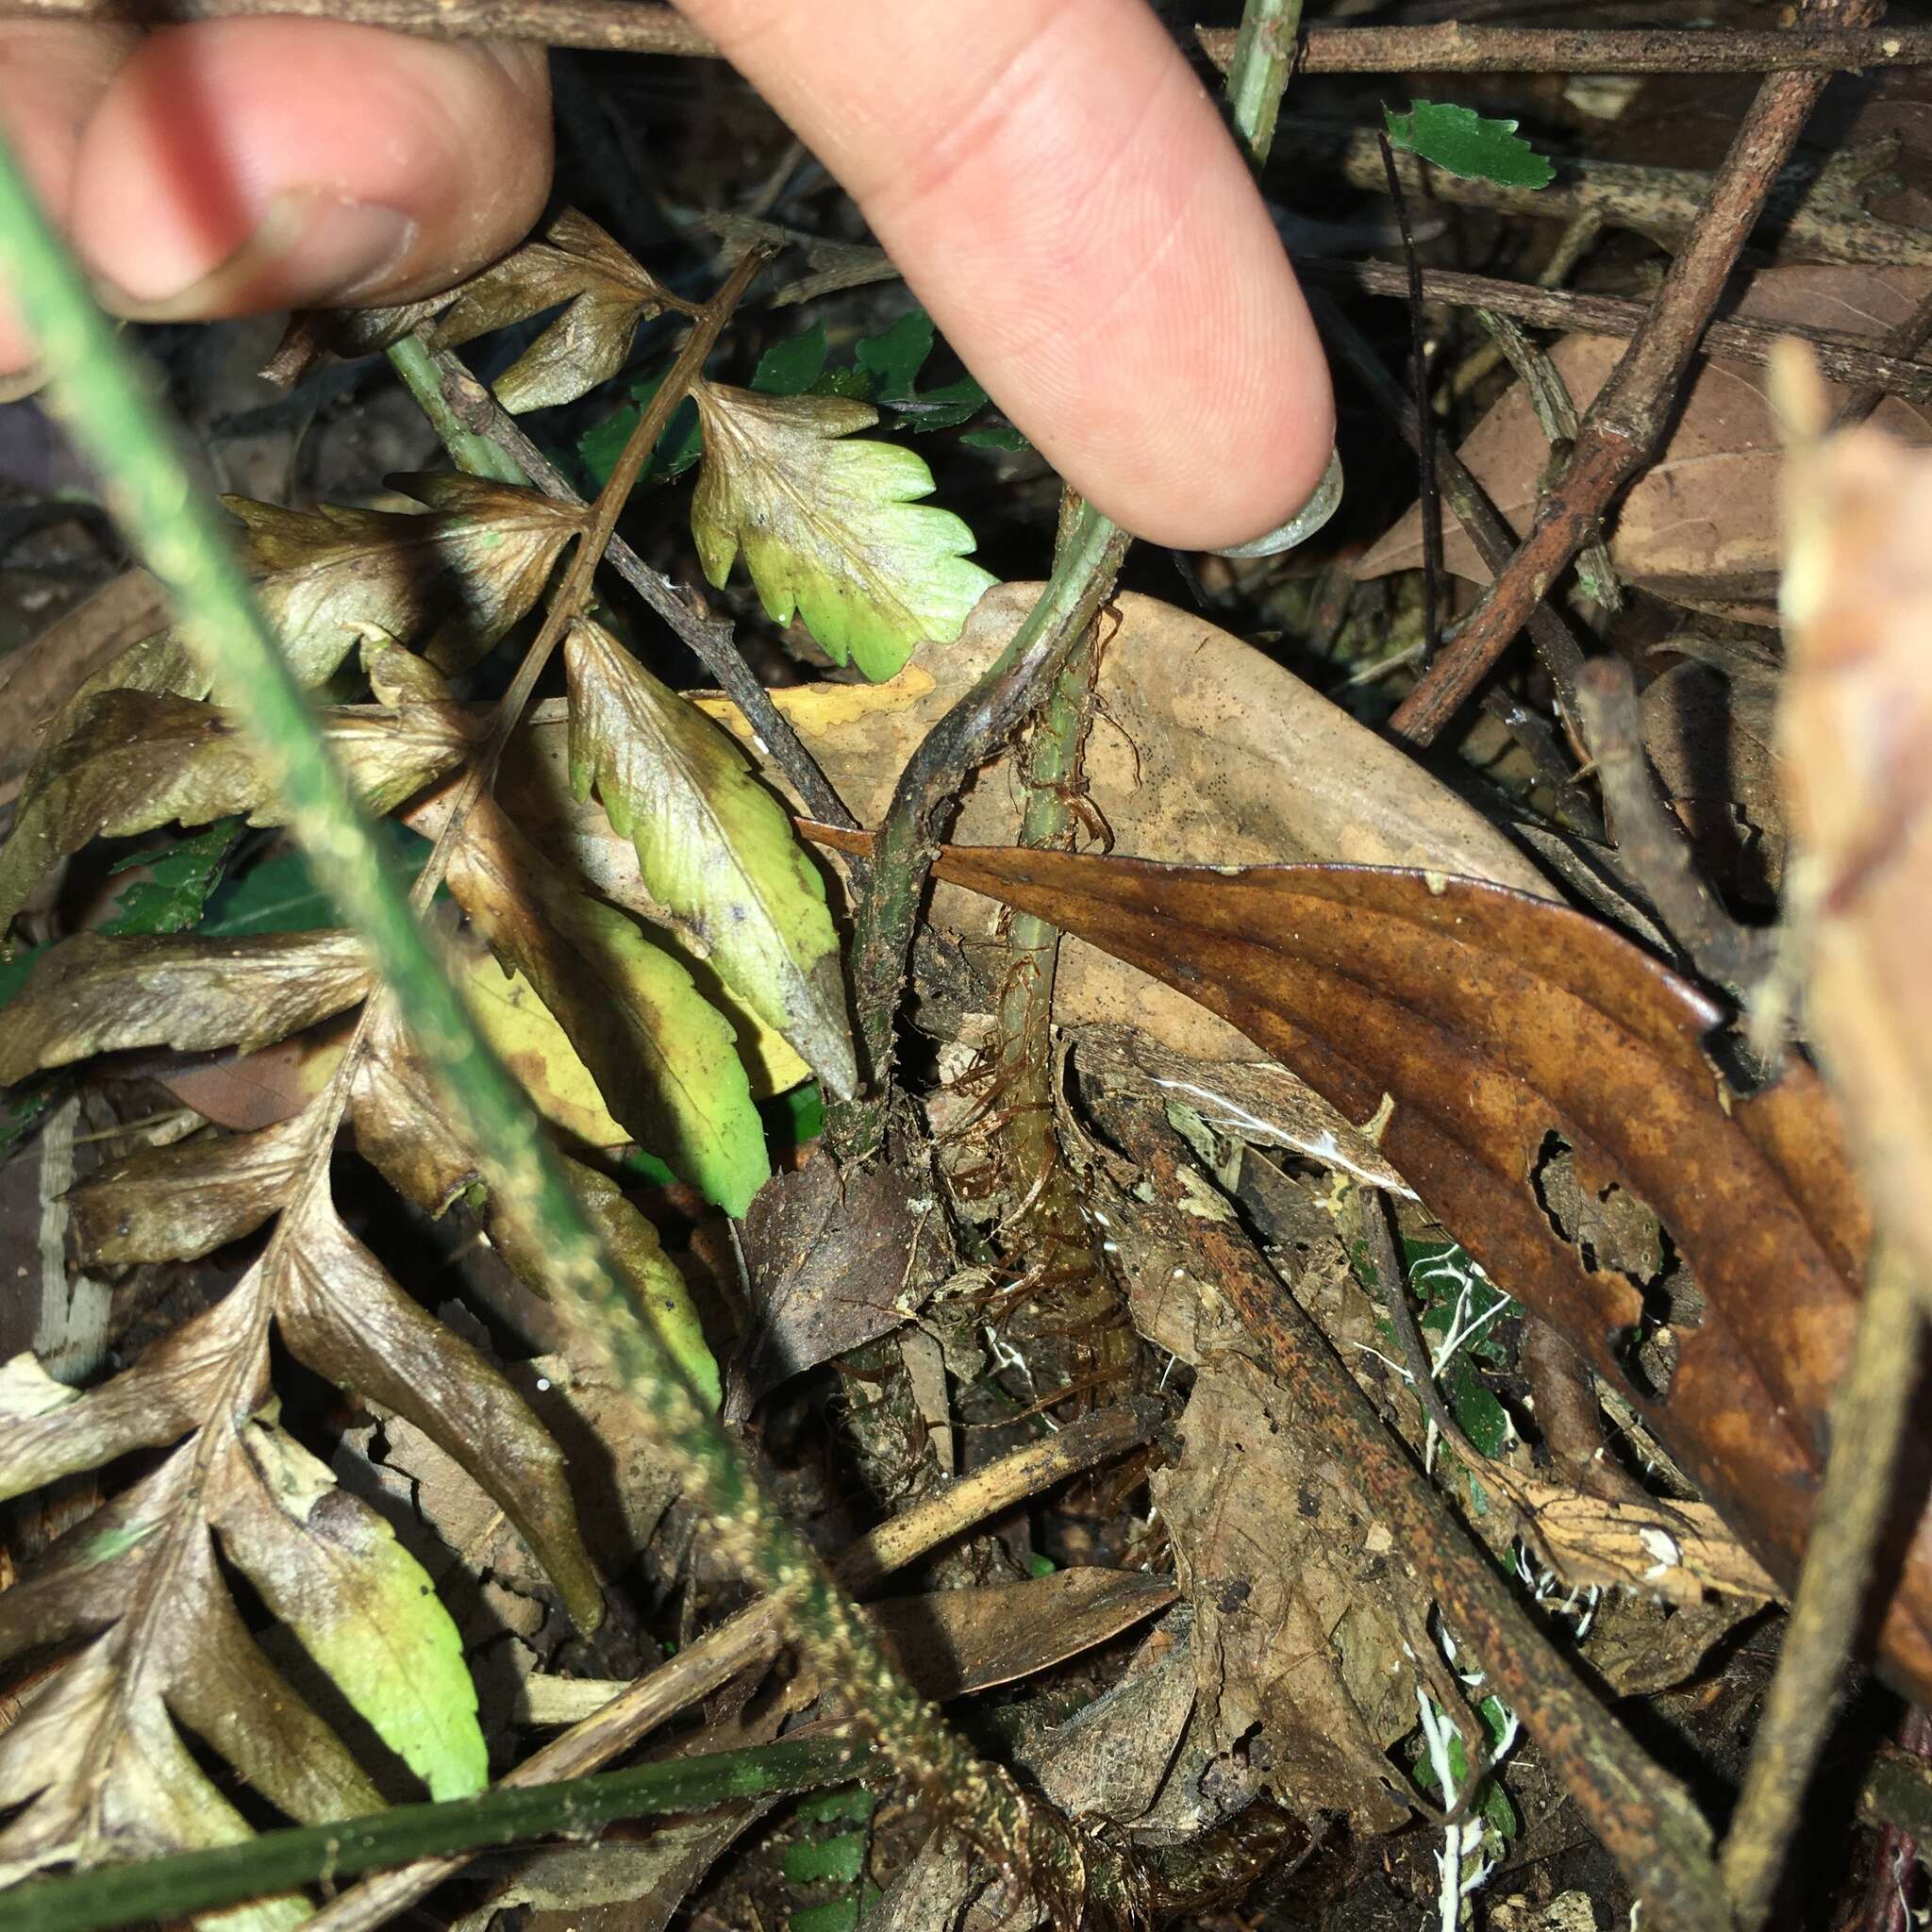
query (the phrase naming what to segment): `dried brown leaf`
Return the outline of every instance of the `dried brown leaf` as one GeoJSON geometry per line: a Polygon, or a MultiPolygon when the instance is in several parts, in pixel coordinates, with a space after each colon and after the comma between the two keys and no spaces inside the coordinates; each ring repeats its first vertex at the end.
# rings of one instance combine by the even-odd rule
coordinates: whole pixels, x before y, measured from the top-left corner
{"type": "MultiPolygon", "coordinates": [[[[1704,995],[1593,919],[1488,885],[1389,870],[1281,867],[1230,873],[1101,858],[948,848],[941,873],[1106,944],[1191,991],[1291,1066],[1358,1125],[1495,1282],[1557,1327],[1636,1410],[1776,1580],[1789,1585],[1804,1548],[1836,1388],[1855,1321],[1869,1224],[1828,1095],[1801,1064],[1749,1099],[1732,1094],[1714,1072],[1704,1045],[1724,1016],[1704,995]],[[1593,1268],[1552,1225],[1534,1186],[1552,1132],[1575,1150],[1579,1177],[1595,1191],[1614,1182],[1656,1211],[1705,1295],[1702,1325],[1676,1331],[1679,1357],[1666,1391],[1652,1388],[1626,1351],[1641,1328],[1643,1298],[1627,1277],[1593,1268]]],[[[1932,1686],[1932,1537],[1922,1527],[1903,1563],[1882,1632],[1890,1674],[1915,1690],[1932,1686]]]]}
{"type": "Polygon", "coordinates": [[[455,347],[487,333],[566,304],[564,311],[493,385],[504,408],[515,413],[574,401],[624,368],[639,324],[673,307],[684,308],[597,224],[568,208],[552,224],[543,242],[528,243],[463,286],[441,316],[430,341],[438,348],[455,347]]]}
{"type": "Polygon", "coordinates": [[[1204,1364],[1178,1426],[1185,1445],[1178,1464],[1154,1476],[1152,1492],[1172,1538],[1182,1586],[1195,1611],[1196,1718],[1217,1756],[1250,1740],[1247,1757],[1270,1764],[1263,1782],[1294,1809],[1344,1809],[1366,1831],[1391,1831],[1407,1818],[1410,1807],[1385,1751],[1414,1725],[1413,1673],[1403,1665],[1403,1630],[1388,1607],[1392,1585],[1388,1531],[1359,1518],[1350,1498],[1324,1475],[1327,1448],[1297,1426],[1292,1399],[1252,1361],[1229,1356],[1204,1364]],[[1257,1727],[1267,1751],[1251,1748],[1257,1727]]]}
{"type": "MultiPolygon", "coordinates": [[[[1541,874],[1471,806],[1415,762],[1253,646],[1189,610],[1129,592],[1108,608],[1096,689],[1096,721],[1084,763],[1091,799],[1123,852],[1205,864],[1307,860],[1409,866],[1490,879],[1529,893],[1551,893],[1541,874]]],[[[885,685],[808,684],[773,694],[861,824],[877,824],[912,750],[1008,642],[1037,599],[1041,585],[1011,582],[988,592],[953,645],[922,647],[899,676],[885,685]]],[[[1254,1045],[1194,1001],[1076,939],[1060,949],[1054,1012],[1061,1024],[1104,1023],[1142,1028],[1170,1049],[1202,1060],[1254,1059],[1254,1045]]],[[[639,891],[636,860],[591,806],[570,810],[554,781],[516,792],[521,822],[616,903],[632,904],[639,891]]],[[[1019,815],[1007,769],[994,765],[967,782],[953,834],[963,844],[997,844],[1012,840],[1019,815]]],[[[992,935],[998,909],[941,883],[931,907],[936,928],[974,948],[992,935]]],[[[527,758],[560,766],[563,731],[555,712],[542,712],[528,734],[527,758]]],[[[751,736],[736,708],[716,698],[705,704],[745,742],[751,736]]]]}
{"type": "Polygon", "coordinates": [[[1171,1580],[1142,1573],[1074,1567],[1024,1581],[948,1590],[874,1604],[869,1612],[912,1680],[925,1695],[938,1703],[1026,1678],[1112,1638],[1170,1606],[1177,1593],[1171,1580]]]}
{"type": "Polygon", "coordinates": [[[931,1203],[922,1206],[907,1176],[886,1162],[844,1168],[824,1149],[801,1169],[778,1176],[759,1193],[745,1220],[742,1240],[751,1297],[751,1327],[732,1366],[725,1419],[742,1421],[764,1395],[789,1378],[898,1326],[925,1299],[939,1257],[937,1242],[921,1243],[931,1203]]]}
{"type": "MultiPolygon", "coordinates": [[[[0,929],[9,923],[36,883],[60,858],[98,837],[125,837],[175,822],[190,827],[239,813],[258,826],[281,823],[269,785],[230,713],[203,702],[125,689],[93,693],[71,711],[68,733],[41,763],[33,794],[23,803],[0,860],[0,929]]],[[[372,707],[336,708],[319,714],[325,739],[369,812],[382,816],[462,758],[474,741],[474,725],[458,707],[416,705],[401,710],[372,707]]]]}
{"type": "Polygon", "coordinates": [[[37,960],[23,991],[0,1010],[0,1088],[34,1072],[130,1046],[164,1046],[181,1050],[262,1046],[340,1012],[365,997],[375,980],[359,938],[343,930],[226,940],[181,936],[109,938],[86,933],[55,945],[37,960]]]}
{"type": "Polygon", "coordinates": [[[367,1396],[412,1424],[466,1469],[530,1544],[575,1623],[592,1628],[601,1617],[601,1592],[581,1544],[561,1451],[502,1374],[398,1288],[373,1254],[354,1239],[321,1196],[310,1194],[283,1236],[290,1256],[275,1311],[277,1327],[294,1356],[340,1387],[367,1396]]]}
{"type": "MultiPolygon", "coordinates": [[[[1775,623],[1779,559],[1779,435],[1764,369],[1713,358],[1697,366],[1660,457],[1622,500],[1608,529],[1610,558],[1624,579],[1677,603],[1764,624],[1775,623]]],[[[1758,272],[1735,306],[1737,316],[1774,324],[1785,320],[1874,339],[1909,317],[1932,281],[1924,272],[1846,264],[1798,264],[1758,272]]],[[[1518,534],[1527,532],[1549,456],[1548,442],[1521,387],[1510,390],[1464,441],[1458,454],[1518,534]]],[[[1617,339],[1574,335],[1556,342],[1549,355],[1580,411],[1588,408],[1628,345],[1617,339]]],[[[1366,579],[1422,565],[1420,511],[1412,508],[1356,564],[1356,575],[1366,579]]],[[[1888,397],[1873,420],[1908,441],[1932,441],[1932,410],[1888,397]]],[[[1443,561],[1451,573],[1486,583],[1491,574],[1459,525],[1445,510],[1443,561]]]]}
{"type": "Polygon", "coordinates": [[[67,1196],[75,1254],[84,1266],[127,1266],[142,1262],[195,1259],[265,1224],[284,1204],[303,1163],[312,1130],[298,1115],[254,1132],[201,1137],[166,1147],[144,1149],[93,1174],[67,1196]]]}

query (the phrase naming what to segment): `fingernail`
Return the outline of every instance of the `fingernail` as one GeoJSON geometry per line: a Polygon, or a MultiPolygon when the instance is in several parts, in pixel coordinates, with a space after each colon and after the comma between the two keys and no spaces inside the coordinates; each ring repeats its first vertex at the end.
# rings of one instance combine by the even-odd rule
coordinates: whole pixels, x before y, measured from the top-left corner
{"type": "Polygon", "coordinates": [[[407,254],[416,236],[415,221],[396,210],[316,191],[290,191],[276,196],[245,243],[213,267],[185,268],[173,249],[160,249],[152,258],[123,269],[122,279],[106,291],[109,307],[129,319],[152,322],[188,320],[259,308],[299,308],[344,300],[379,285],[407,254]]]}
{"type": "Polygon", "coordinates": [[[1278,555],[1307,541],[1326,525],[1341,503],[1344,480],[1338,452],[1333,452],[1313,494],[1290,519],[1274,530],[1240,545],[1220,550],[1214,554],[1230,558],[1257,558],[1278,555]]]}

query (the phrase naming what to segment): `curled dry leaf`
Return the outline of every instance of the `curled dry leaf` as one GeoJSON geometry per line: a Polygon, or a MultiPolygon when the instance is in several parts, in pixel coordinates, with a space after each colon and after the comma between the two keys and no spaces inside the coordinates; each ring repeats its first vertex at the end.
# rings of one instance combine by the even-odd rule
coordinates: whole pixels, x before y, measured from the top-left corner
{"type": "MultiPolygon", "coordinates": [[[[1188,869],[1096,857],[953,848],[941,857],[940,874],[1108,945],[1209,1006],[1293,1069],[1358,1125],[1493,1280],[1563,1332],[1707,1494],[1772,1576],[1789,1586],[1804,1548],[1827,1436],[1828,1405],[1850,1344],[1870,1224],[1824,1086],[1799,1063],[1748,1099],[1724,1087],[1704,1049],[1724,1013],[1696,990],[1592,919],[1491,886],[1424,874],[1344,868],[1188,869]],[[1655,1210],[1706,1297],[1702,1325],[1676,1331],[1679,1357],[1666,1390],[1651,1387],[1628,1351],[1642,1327],[1642,1292],[1628,1277],[1596,1268],[1554,1228],[1534,1183],[1552,1133],[1574,1149],[1579,1181],[1595,1193],[1614,1182],[1655,1210]]],[[[1922,1526],[1903,1562],[1882,1629],[1889,1672],[1916,1694],[1932,1688],[1932,1536],[1922,1526]]]]}
{"type": "MultiPolygon", "coordinates": [[[[1257,1365],[1228,1355],[1203,1364],[1178,1427],[1185,1446],[1178,1463],[1152,1478],[1155,1501],[1172,1535],[1183,1590],[1194,1608],[1195,1724],[1208,1753],[1229,1758],[1259,1731],[1269,1770],[1255,1773],[1246,1798],[1265,1786],[1292,1808],[1345,1810],[1365,1832],[1391,1831],[1410,1811],[1386,1752],[1414,1726],[1413,1675],[1402,1663],[1403,1632],[1391,1611],[1391,1543],[1322,1473],[1330,1451],[1297,1424],[1293,1401],[1257,1365]]],[[[1218,1822],[1204,1793],[1202,1824],[1218,1822]]]]}
{"type": "MultiPolygon", "coordinates": [[[[1778,716],[1778,741],[1788,778],[1797,852],[1790,900],[1809,951],[1808,1021],[1842,1094],[1866,1174],[1887,1220],[1916,1252],[1923,1278],[1932,1282],[1932,1019],[1925,962],[1932,946],[1932,452],[1907,449],[1870,424],[1843,436],[1802,441],[1792,455],[1787,504],[1792,545],[1785,590],[1790,664],[1778,716]]],[[[1798,420],[1823,418],[1796,373],[1781,370],[1798,420]]]]}
{"type": "MultiPolygon", "coordinates": [[[[34,886],[56,861],[99,837],[125,837],[175,822],[190,827],[241,813],[257,826],[281,823],[267,783],[229,713],[206,703],[129,690],[95,692],[72,711],[69,732],[42,763],[38,785],[18,813],[0,860],[0,929],[9,923],[34,886]]],[[[468,717],[455,706],[418,706],[401,709],[363,707],[331,708],[319,714],[325,737],[367,811],[382,816],[462,758],[475,735],[468,717]]]]}
{"type": "Polygon", "coordinates": [[[542,859],[494,804],[485,799],[472,811],[448,870],[448,888],[494,951],[526,977],[590,1068],[607,1106],[631,1135],[731,1215],[741,1216],[770,1171],[763,1132],[729,1022],[706,1001],[682,965],[649,941],[626,914],[587,895],[542,859]]]}
{"type": "MultiPolygon", "coordinates": [[[[1712,358],[1697,366],[1660,457],[1621,501],[1608,529],[1610,558],[1625,579],[1670,600],[1763,624],[1775,624],[1779,560],[1779,439],[1764,369],[1712,358]]],[[[1797,264],[1758,272],[1734,308],[1738,316],[1768,323],[1793,322],[1874,339],[1908,318],[1932,284],[1926,272],[1844,264],[1797,264]]],[[[1519,535],[1528,530],[1549,454],[1547,440],[1521,386],[1507,391],[1461,445],[1459,455],[1519,535]]],[[[1628,345],[1620,340],[1577,334],[1556,342],[1549,355],[1579,411],[1588,408],[1628,345]]],[[[1355,565],[1357,577],[1370,578],[1422,565],[1420,510],[1412,509],[1355,565]]],[[[1932,409],[1887,397],[1873,421],[1911,441],[1932,441],[1932,409]]],[[[1443,512],[1443,562],[1452,573],[1487,583],[1490,573],[1458,523],[1443,512]]]]}
{"type": "Polygon", "coordinates": [[[542,242],[529,242],[462,286],[442,312],[430,340],[436,348],[456,347],[487,333],[564,305],[562,313],[492,385],[502,407],[515,413],[574,401],[619,372],[628,358],[638,325],[672,308],[686,308],[595,223],[575,209],[565,209],[551,225],[542,242]]]}
{"type": "Polygon", "coordinates": [[[852,437],[879,420],[875,408],[834,395],[774,396],[702,382],[693,387],[704,434],[704,458],[691,514],[693,535],[708,581],[723,588],[741,547],[767,613],[781,625],[799,614],[816,641],[840,664],[853,663],[874,681],[893,676],[921,641],[951,642],[994,577],[966,558],[975,543],[971,528],[948,511],[920,502],[935,487],[928,466],[909,449],[852,437]]]}
{"type": "Polygon", "coordinates": [[[33,1072],[131,1046],[163,1046],[180,1050],[262,1046],[334,1015],[364,999],[375,980],[360,939],[343,930],[229,940],[177,936],[117,939],[84,933],[49,948],[36,962],[23,991],[0,1010],[0,1087],[9,1086],[33,1072]]]}
{"type": "Polygon", "coordinates": [[[857,1071],[838,941],[821,876],[776,798],[759,782],[737,746],[708,717],[654,677],[601,626],[582,621],[573,627],[566,648],[570,691],[570,765],[574,791],[580,802],[595,787],[613,829],[632,840],[644,887],[686,932],[724,982],[771,1028],[790,1041],[834,1094],[847,1098],[857,1088],[857,1071]]]}

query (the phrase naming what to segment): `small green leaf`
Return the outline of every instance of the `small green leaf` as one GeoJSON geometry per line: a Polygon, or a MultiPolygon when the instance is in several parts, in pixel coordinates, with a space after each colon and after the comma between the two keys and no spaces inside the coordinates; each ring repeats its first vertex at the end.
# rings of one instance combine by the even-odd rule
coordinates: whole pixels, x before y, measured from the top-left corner
{"type": "Polygon", "coordinates": [[[790,1932],[857,1932],[861,1923],[861,1911],[868,1922],[883,1901],[883,1893],[868,1881],[858,1892],[790,1914],[790,1932]]]}
{"type": "Polygon", "coordinates": [[[1021,432],[1009,425],[994,425],[967,433],[958,440],[964,445],[1005,452],[1023,452],[1033,447],[1021,432]]]}
{"type": "Polygon", "coordinates": [[[872,1816],[876,1805],[876,1794],[865,1786],[855,1784],[808,1795],[799,1801],[795,1812],[796,1819],[802,1824],[826,1824],[849,1820],[863,1820],[872,1816]]]}
{"type": "Polygon", "coordinates": [[[692,530],[708,581],[722,588],[741,547],[765,609],[780,625],[797,615],[838,663],[853,662],[874,682],[895,675],[921,641],[953,641],[992,577],[966,557],[975,542],[971,528],[950,512],[918,502],[934,488],[930,469],[909,450],[852,436],[878,420],[872,407],[840,397],[769,397],[707,383],[696,391],[705,428],[705,458],[692,508],[692,530]]]}
{"type": "Polygon", "coordinates": [[[475,1689],[463,1660],[461,1638],[426,1574],[378,1512],[337,1486],[329,1471],[267,1414],[253,1419],[240,1431],[235,1450],[255,1480],[224,1485],[217,1525],[225,1553],[354,1707],[440,1800],[467,1795],[487,1782],[487,1751],[478,1721],[475,1689]]]}
{"type": "Polygon", "coordinates": [[[866,1840],[863,1833],[848,1833],[830,1840],[799,1841],[789,1848],[784,1860],[785,1878],[795,1884],[836,1883],[848,1886],[858,1878],[863,1863],[866,1840]]]}
{"type": "MultiPolygon", "coordinates": [[[[919,434],[953,427],[967,421],[985,408],[990,399],[981,385],[969,375],[921,393],[895,406],[901,425],[919,434]]],[[[987,429],[961,438],[962,441],[982,444],[988,437],[1005,434],[1017,440],[1008,446],[1019,448],[1030,447],[1017,431],[987,429]]]]}
{"type": "MultiPolygon", "coordinates": [[[[609,477],[629,437],[668,373],[669,364],[655,376],[636,385],[630,391],[632,400],[585,434],[578,442],[578,455],[595,486],[600,490],[609,477]]],[[[674,411],[642,474],[641,482],[657,484],[675,479],[698,460],[703,444],[696,407],[686,397],[674,411]]]]}
{"type": "Polygon", "coordinates": [[[860,340],[855,350],[856,365],[871,378],[873,399],[890,402],[901,401],[913,396],[916,377],[933,351],[935,333],[931,318],[923,308],[913,308],[880,334],[860,340]]]}
{"type": "Polygon", "coordinates": [[[1517,121],[1481,118],[1472,109],[1456,105],[1417,100],[1405,115],[1385,108],[1385,119],[1391,145],[1433,162],[1458,177],[1491,181],[1499,185],[1541,189],[1554,179],[1555,168],[1516,133],[1517,121]]]}
{"type": "Polygon", "coordinates": [[[144,863],[150,875],[130,885],[118,902],[116,911],[100,928],[108,936],[162,934],[187,930],[199,923],[209,896],[221,882],[228,854],[242,823],[238,818],[217,822],[196,835],[179,840],[158,853],[131,856],[111,868],[115,874],[144,863]]]}
{"type": "Polygon", "coordinates": [[[809,390],[824,371],[828,351],[825,327],[822,321],[804,334],[776,342],[764,353],[751,380],[751,388],[765,393],[785,396],[800,394],[809,390]]]}
{"type": "MultiPolygon", "coordinates": [[[[341,923],[338,909],[317,884],[302,852],[292,849],[267,857],[240,874],[224,879],[211,893],[197,930],[206,938],[235,938],[334,927],[341,923]]],[[[375,830],[388,844],[399,873],[409,879],[419,874],[430,849],[430,841],[395,820],[384,820],[375,830]]]]}
{"type": "Polygon", "coordinates": [[[568,640],[571,783],[580,800],[595,786],[613,829],[633,841],[646,889],[691,935],[723,982],[768,1025],[786,1038],[836,1094],[854,1091],[857,1074],[838,943],[820,876],[777,800],[758,782],[733,741],[698,709],[657,680],[601,626],[580,621],[568,640]]]}

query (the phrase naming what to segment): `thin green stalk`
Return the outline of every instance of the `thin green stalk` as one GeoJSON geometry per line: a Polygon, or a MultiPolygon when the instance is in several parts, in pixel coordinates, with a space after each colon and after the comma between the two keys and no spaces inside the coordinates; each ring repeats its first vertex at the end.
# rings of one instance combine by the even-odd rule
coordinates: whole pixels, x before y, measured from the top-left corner
{"type": "Polygon", "coordinates": [[[209,670],[216,693],[234,707],[285,814],[324,885],[357,929],[471,1140],[496,1200],[552,1260],[548,1287],[599,1350],[689,1494],[708,1513],[732,1561],[787,1600],[798,1641],[899,1768],[937,1793],[958,1826],[1008,1865],[1048,1883],[1078,1855],[1001,1769],[982,1765],[905,1680],[861,1615],[760,1489],[735,1445],[665,1351],[568,1182],[524,1093],[487,1046],[326,748],[314,718],[142,381],[36,203],[10,148],[0,147],[0,276],[26,320],[50,381],[49,400],[101,478],[115,518],[173,597],[186,639],[209,670]]]}
{"type": "Polygon", "coordinates": [[[1059,549],[1047,585],[1006,648],[924,738],[904,770],[873,846],[873,880],[856,916],[853,972],[868,1094],[831,1110],[826,1126],[834,1146],[847,1158],[871,1153],[882,1139],[891,1068],[892,1031],[924,886],[939,846],[933,815],[956,793],[967,772],[996,751],[1054,679],[1104,601],[1131,539],[1089,506],[1085,506],[1059,549]]]}
{"type": "Polygon", "coordinates": [[[1893,1496],[1893,1474],[1907,1427],[1926,1328],[1926,1300],[1904,1246],[1882,1234],[1874,1251],[1850,1362],[1832,1404],[1833,1439],[1781,1653],[1759,1722],[1742,1790],[1719,1861],[1738,1926],[1752,1932],[1767,1918],[1805,1816],[1805,1801],[1821,1751],[1844,1696],[1847,1658],[1857,1645],[1867,1589],[1893,1496]]]}
{"type": "Polygon", "coordinates": [[[517,463],[491,441],[467,427],[444,393],[440,370],[425,340],[413,333],[388,347],[388,359],[458,468],[470,475],[514,486],[526,486],[529,480],[517,463]]]}
{"type": "Polygon", "coordinates": [[[1248,0],[1225,81],[1225,94],[1235,129],[1257,172],[1265,162],[1271,150],[1281,101],[1293,68],[1303,0],[1248,0]]]}
{"type": "Polygon", "coordinates": [[[626,1771],[537,1787],[498,1787],[463,1799],[395,1807],[364,1818],[266,1833],[240,1843],[36,1881],[6,1894],[8,1932],[91,1932],[149,1921],[172,1922],[235,1904],[423,1857],[557,1837],[583,1837],[619,1820],[706,1810],[735,1799],[794,1793],[849,1781],[874,1761],[870,1746],[854,1737],[829,1733],[741,1751],[656,1762],[626,1771]]]}

